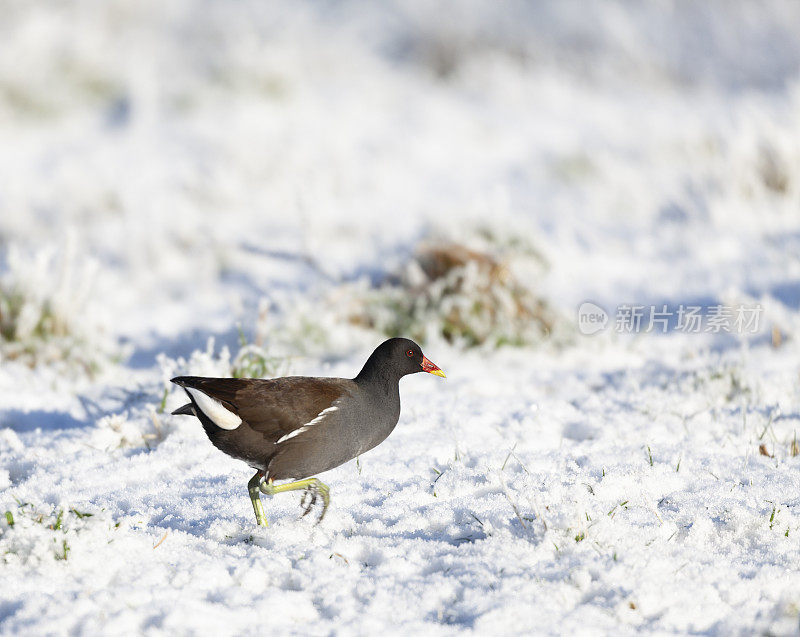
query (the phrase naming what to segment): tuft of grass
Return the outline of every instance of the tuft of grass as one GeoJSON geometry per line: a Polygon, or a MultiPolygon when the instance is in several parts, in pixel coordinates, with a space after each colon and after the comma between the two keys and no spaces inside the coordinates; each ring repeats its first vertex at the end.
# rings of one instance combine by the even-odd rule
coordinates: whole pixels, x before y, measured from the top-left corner
{"type": "Polygon", "coordinates": [[[267,324],[268,306],[263,300],[259,307],[259,311],[256,323],[254,339],[251,343],[247,338],[241,326],[237,326],[239,341],[239,350],[231,362],[230,375],[236,378],[269,378],[277,376],[286,371],[287,362],[285,358],[270,355],[267,351],[267,324]]]}
{"type": "Polygon", "coordinates": [[[11,360],[20,360],[33,367],[45,362],[69,357],[75,344],[70,326],[55,310],[49,298],[36,303],[14,284],[7,281],[0,285],[0,344],[4,358],[11,360]]]}
{"type": "Polygon", "coordinates": [[[245,344],[240,349],[231,364],[230,373],[234,378],[270,378],[278,375],[285,364],[285,359],[281,357],[276,357],[268,355],[263,348],[254,344],[245,344]]]}
{"type": "MultiPolygon", "coordinates": [[[[21,537],[26,545],[39,541],[52,542],[54,549],[52,554],[56,561],[67,561],[71,548],[68,541],[70,534],[80,532],[82,525],[76,526],[73,522],[91,517],[95,514],[80,511],[75,508],[61,509],[47,513],[37,510],[32,504],[22,502],[17,499],[18,508],[16,512],[17,516],[11,511],[5,511],[5,518],[8,525],[7,533],[13,533],[13,537],[21,537]],[[40,527],[31,526],[31,523],[40,527]]],[[[12,548],[9,552],[16,553],[16,549],[12,548]]],[[[119,526],[117,522],[115,529],[119,526]]]]}
{"type": "Polygon", "coordinates": [[[694,390],[706,394],[709,399],[718,399],[727,403],[731,403],[751,399],[755,390],[741,366],[733,363],[727,363],[695,371],[690,377],[690,382],[694,390]]]}
{"type": "Polygon", "coordinates": [[[646,445],[646,448],[648,456],[649,465],[652,467],[654,463],[650,447],[649,445],[646,445]]]}
{"type": "Polygon", "coordinates": [[[62,530],[62,526],[64,511],[63,509],[60,509],[57,514],[55,522],[49,527],[55,530],[62,530]]]}
{"type": "Polygon", "coordinates": [[[68,558],[68,554],[71,549],[70,548],[66,539],[62,540],[61,551],[56,553],[56,559],[66,561],[68,558]]]}
{"type": "Polygon", "coordinates": [[[576,543],[578,543],[584,540],[585,538],[585,532],[582,531],[577,534],[576,534],[574,538],[576,543]]]}
{"type": "Polygon", "coordinates": [[[769,527],[771,531],[776,523],[775,519],[777,514],[780,510],[775,506],[777,505],[773,505],[770,516],[769,521],[769,527]]]}
{"type": "Polygon", "coordinates": [[[167,398],[169,394],[169,387],[165,386],[162,395],[161,400],[157,409],[157,413],[162,414],[165,412],[167,398]]]}
{"type": "Polygon", "coordinates": [[[159,404],[153,408],[156,413],[163,413],[166,409],[168,397],[176,388],[168,379],[177,375],[194,375],[245,378],[270,378],[286,375],[290,369],[290,359],[285,356],[276,356],[268,353],[267,328],[267,303],[261,302],[252,340],[249,339],[241,325],[237,325],[239,348],[233,356],[227,345],[217,349],[213,336],[209,338],[204,349],[195,349],[188,359],[181,357],[174,359],[160,353],[158,360],[161,367],[164,384],[159,404]]]}
{"type": "Polygon", "coordinates": [[[152,450],[165,439],[168,431],[163,425],[155,410],[151,410],[149,414],[140,413],[131,417],[127,411],[104,416],[98,420],[92,435],[92,445],[96,448],[100,448],[109,451],[117,449],[145,447],[152,450]]]}
{"type": "Polygon", "coordinates": [[[388,336],[407,336],[423,342],[434,333],[450,342],[467,347],[488,346],[495,347],[510,346],[515,347],[532,345],[566,335],[566,324],[545,299],[535,293],[534,285],[547,268],[539,252],[516,237],[505,242],[486,229],[478,232],[477,239],[472,245],[443,239],[430,239],[421,243],[399,270],[371,287],[356,289],[344,311],[346,320],[351,324],[379,331],[388,336]],[[523,279],[516,274],[513,265],[522,259],[533,273],[523,279]]]}
{"type": "Polygon", "coordinates": [[[607,514],[608,516],[612,518],[616,515],[617,509],[618,507],[627,509],[628,500],[626,500],[614,506],[607,514]]]}
{"type": "Polygon", "coordinates": [[[42,250],[34,254],[25,254],[13,247],[9,250],[4,263],[0,263],[0,353],[6,360],[17,360],[31,367],[43,365],[66,364],[91,376],[105,364],[120,358],[123,354],[111,337],[104,334],[99,325],[91,323],[95,314],[89,306],[95,268],[90,262],[78,263],[75,246],[69,240],[61,254],[53,250],[42,250]]]}

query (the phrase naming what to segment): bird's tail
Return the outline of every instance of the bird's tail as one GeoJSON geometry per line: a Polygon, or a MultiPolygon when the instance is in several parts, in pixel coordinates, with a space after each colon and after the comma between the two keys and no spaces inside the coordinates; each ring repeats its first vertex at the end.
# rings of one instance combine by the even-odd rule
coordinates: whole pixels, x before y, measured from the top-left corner
{"type": "Polygon", "coordinates": [[[171,415],[188,415],[195,416],[194,406],[190,403],[188,403],[173,411],[171,415]]]}

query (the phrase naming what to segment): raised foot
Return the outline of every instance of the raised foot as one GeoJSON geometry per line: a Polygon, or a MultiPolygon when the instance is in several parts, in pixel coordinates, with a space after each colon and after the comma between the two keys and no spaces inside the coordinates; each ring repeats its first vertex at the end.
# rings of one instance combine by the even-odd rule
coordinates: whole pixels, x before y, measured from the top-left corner
{"type": "Polygon", "coordinates": [[[301,503],[301,507],[305,508],[303,516],[308,514],[316,503],[318,496],[322,498],[323,504],[323,509],[316,523],[319,524],[324,517],[330,503],[330,492],[329,487],[316,478],[311,478],[278,485],[276,485],[271,481],[261,478],[258,485],[261,492],[271,496],[278,493],[299,490],[305,490],[301,503]],[[309,498],[311,499],[306,503],[309,498]]]}
{"type": "Polygon", "coordinates": [[[310,513],[316,502],[318,496],[321,496],[323,501],[323,509],[317,521],[317,524],[322,521],[330,502],[329,487],[318,480],[315,484],[307,486],[303,494],[301,501],[301,508],[304,508],[303,517],[310,513]]]}

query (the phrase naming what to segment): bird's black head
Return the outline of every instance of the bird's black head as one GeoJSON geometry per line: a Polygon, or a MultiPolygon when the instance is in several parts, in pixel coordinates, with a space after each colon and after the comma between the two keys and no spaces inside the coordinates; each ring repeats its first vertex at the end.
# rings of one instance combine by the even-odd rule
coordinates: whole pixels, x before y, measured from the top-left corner
{"type": "Polygon", "coordinates": [[[387,375],[399,378],[408,374],[420,372],[425,372],[444,377],[444,372],[424,356],[420,347],[414,341],[404,338],[391,338],[379,345],[367,361],[357,378],[365,378],[380,375],[387,375]]]}

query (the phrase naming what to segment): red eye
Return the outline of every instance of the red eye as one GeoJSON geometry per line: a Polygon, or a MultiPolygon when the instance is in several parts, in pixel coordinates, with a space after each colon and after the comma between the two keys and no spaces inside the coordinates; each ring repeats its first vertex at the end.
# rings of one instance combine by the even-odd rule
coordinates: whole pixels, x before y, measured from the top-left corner
{"type": "Polygon", "coordinates": [[[406,352],[407,357],[412,358],[414,355],[413,349],[412,351],[411,349],[406,352]]]}

